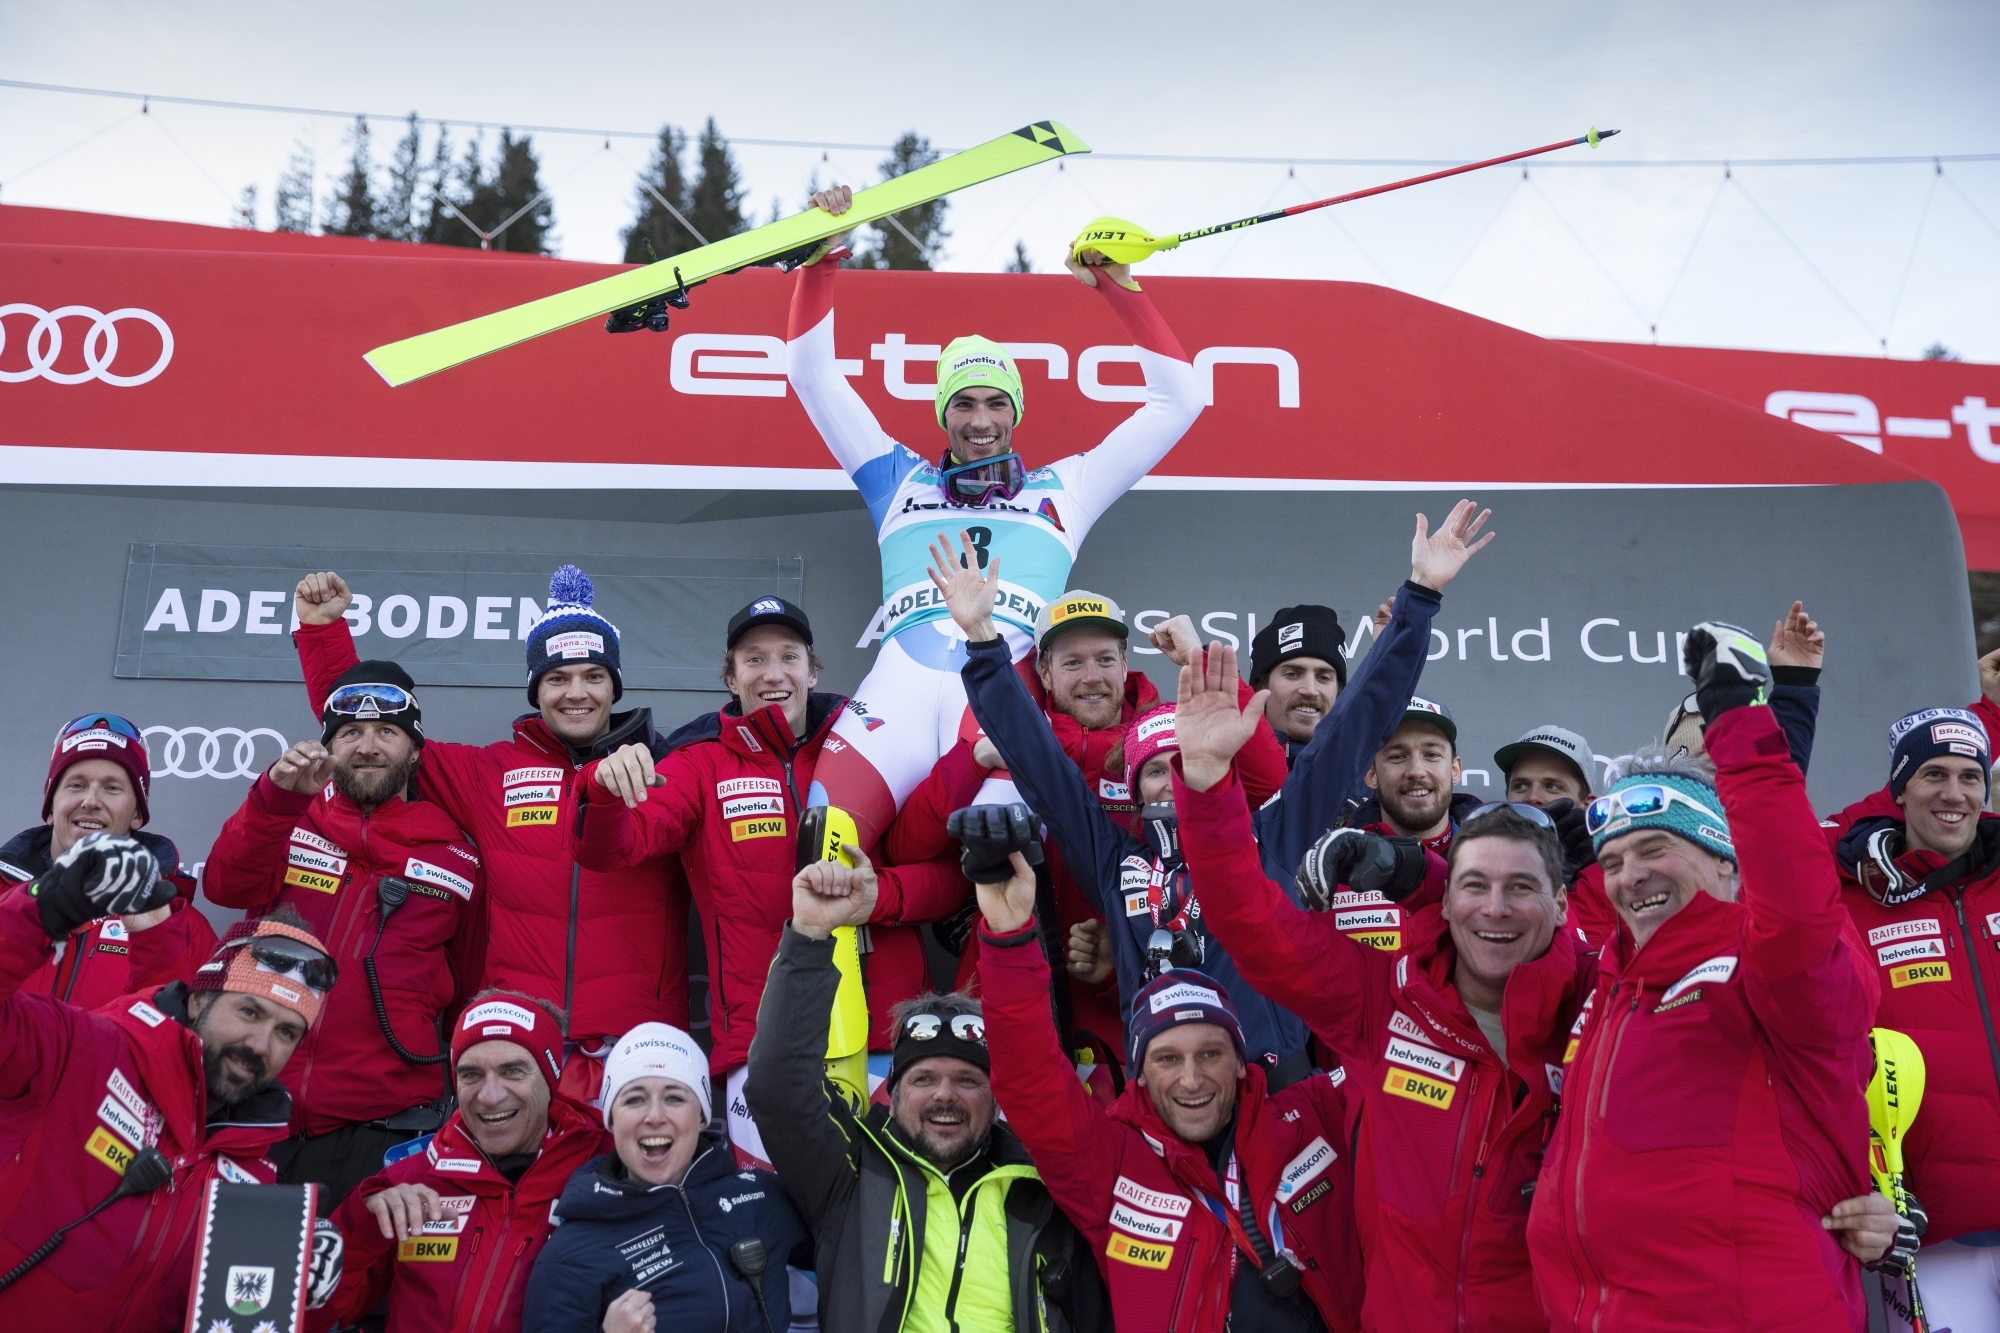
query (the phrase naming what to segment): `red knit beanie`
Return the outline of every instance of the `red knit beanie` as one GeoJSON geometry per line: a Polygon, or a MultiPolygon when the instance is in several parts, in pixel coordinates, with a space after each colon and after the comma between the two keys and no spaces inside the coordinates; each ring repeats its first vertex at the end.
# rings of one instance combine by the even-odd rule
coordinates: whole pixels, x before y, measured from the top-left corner
{"type": "Polygon", "coordinates": [[[454,1069],[467,1050],[487,1040],[508,1041],[525,1049],[534,1056],[552,1090],[558,1085],[564,1061],[564,1039],[561,1023],[553,1007],[536,998],[508,991],[490,990],[473,997],[455,1027],[451,1039],[451,1054],[454,1069]]]}
{"type": "Polygon", "coordinates": [[[41,815],[44,821],[50,819],[54,793],[63,773],[73,764],[90,759],[107,759],[124,767],[133,782],[137,797],[137,815],[142,821],[150,819],[148,803],[150,774],[150,759],[143,735],[133,722],[112,713],[89,713],[68,722],[57,736],[46,777],[41,815]]]}
{"type": "Polygon", "coordinates": [[[1139,776],[1148,760],[1162,751],[1178,750],[1174,703],[1162,703],[1135,717],[1127,729],[1123,741],[1126,781],[1137,799],[1139,776]]]}

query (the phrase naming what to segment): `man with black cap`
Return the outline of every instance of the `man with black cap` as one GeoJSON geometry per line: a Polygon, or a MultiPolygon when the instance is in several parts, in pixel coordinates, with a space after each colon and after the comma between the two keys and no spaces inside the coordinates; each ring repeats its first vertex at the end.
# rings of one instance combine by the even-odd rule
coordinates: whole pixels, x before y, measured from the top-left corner
{"type": "Polygon", "coordinates": [[[182,868],[175,843],[143,828],[149,821],[150,755],[142,730],[120,715],[93,711],[67,722],[56,736],[44,785],[43,822],[22,831],[0,848],[0,894],[45,872],[75,844],[94,833],[131,837],[147,849],[178,893],[169,918],[140,937],[132,936],[115,916],[85,922],[57,946],[55,957],[22,983],[22,990],[46,994],[91,1011],[128,992],[149,991],[174,980],[187,980],[215,949],[216,934],[195,906],[196,880],[182,868]]]}
{"type": "MultiPolygon", "coordinates": [[[[613,875],[585,869],[570,854],[569,832],[577,820],[569,783],[581,766],[632,742],[663,759],[675,743],[654,730],[649,708],[612,712],[623,693],[619,631],[594,604],[595,587],[583,570],[564,564],[550,578],[548,602],[525,632],[527,698],[536,711],[515,719],[510,738],[478,747],[435,740],[426,743],[419,781],[421,796],[443,808],[479,847],[491,885],[484,975],[474,981],[548,996],[561,1004],[576,1057],[564,1063],[564,1091],[584,1102],[595,1098],[604,1058],[619,1035],[645,1020],[687,1026],[688,889],[677,859],[664,857],[613,875]]],[[[348,616],[365,632],[370,621],[339,574],[320,571],[301,580],[295,593],[296,640],[314,713],[358,660],[348,616]]]]}
{"type": "Polygon", "coordinates": [[[1258,631],[1252,640],[1251,688],[1270,690],[1264,714],[1284,746],[1288,764],[1309,741],[1347,683],[1346,638],[1333,608],[1310,603],[1282,608],[1271,622],[1258,631]]]}
{"type": "MultiPolygon", "coordinates": [[[[877,906],[875,879],[863,869],[816,861],[791,882],[791,909],[763,997],[747,1086],[749,1104],[765,1129],[774,1166],[814,1235],[821,1326],[830,1330],[956,1329],[966,1333],[1015,1333],[1019,1329],[1084,1330],[1108,1327],[1095,1263],[1053,1201],[1013,1130],[997,1120],[980,1001],[963,994],[923,994],[898,1008],[887,1104],[857,1108],[824,1073],[828,1026],[840,982],[832,930],[867,923],[877,906]]],[[[1038,1001],[1047,1010],[1046,981],[1038,1001]]]]}
{"type": "MultiPolygon", "coordinates": [[[[684,859],[700,915],[710,979],[711,1069],[726,1086],[728,1136],[744,1163],[767,1167],[770,1161],[742,1098],[743,1066],[754,1030],[767,969],[791,903],[801,820],[808,808],[828,804],[814,775],[846,697],[814,692],[820,664],[805,611],[776,595],[758,598],[733,616],[728,630],[722,679],[735,698],[712,716],[712,730],[658,761],[645,745],[628,745],[583,768],[574,781],[573,855],[580,865],[599,872],[624,871],[670,855],[684,859]]],[[[964,901],[964,882],[950,859],[878,871],[863,855],[859,863],[881,886],[880,901],[862,940],[876,1047],[887,1047],[894,1002],[928,988],[921,938],[911,924],[948,915],[964,901]]]]}
{"type": "Polygon", "coordinates": [[[440,1128],[450,1107],[442,1027],[449,1013],[477,987],[485,881],[478,852],[443,808],[416,796],[424,739],[419,700],[410,676],[392,661],[368,661],[348,670],[325,700],[322,738],[296,743],[256,781],[213,845],[203,876],[208,895],[220,906],[244,909],[255,919],[287,905],[335,948],[351,982],[330,1000],[329,1021],[313,1031],[297,1053],[291,1136],[270,1153],[284,1183],[318,1182],[322,1212],[329,1214],[351,1188],[378,1170],[389,1147],[440,1128]]]}

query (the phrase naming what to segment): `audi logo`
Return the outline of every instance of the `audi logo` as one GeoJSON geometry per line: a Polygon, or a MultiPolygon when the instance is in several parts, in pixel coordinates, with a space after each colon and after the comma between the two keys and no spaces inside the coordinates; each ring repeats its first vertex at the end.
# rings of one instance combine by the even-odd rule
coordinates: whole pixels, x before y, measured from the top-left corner
{"type": "Polygon", "coordinates": [[[274,729],[260,727],[247,730],[230,727],[211,729],[200,727],[175,728],[155,725],[142,731],[156,765],[150,771],[152,777],[247,779],[256,777],[264,769],[257,761],[257,737],[267,737],[276,743],[277,755],[282,755],[288,746],[286,739],[274,729]],[[228,764],[222,764],[225,738],[232,738],[228,764]],[[188,762],[191,753],[195,762],[191,768],[188,762]],[[156,742],[155,735],[165,738],[156,742]]]}
{"type": "Polygon", "coordinates": [[[118,387],[137,387],[157,378],[171,362],[175,339],[164,319],[147,310],[129,307],[105,313],[85,305],[66,305],[50,311],[31,303],[0,304],[0,354],[7,346],[6,316],[31,315],[35,320],[26,337],[27,370],[0,371],[0,383],[18,383],[40,378],[62,385],[74,385],[96,380],[118,387]],[[150,368],[135,374],[119,374],[110,369],[119,351],[118,323],[131,319],[152,325],[162,341],[156,361],[150,368]],[[83,370],[72,372],[58,371],[54,367],[64,344],[63,320],[88,319],[92,322],[82,338],[83,370]]]}

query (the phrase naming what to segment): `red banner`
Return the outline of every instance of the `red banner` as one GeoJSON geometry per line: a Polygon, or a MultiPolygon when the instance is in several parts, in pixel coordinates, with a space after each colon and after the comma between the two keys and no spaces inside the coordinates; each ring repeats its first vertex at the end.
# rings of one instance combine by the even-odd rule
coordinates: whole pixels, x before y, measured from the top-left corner
{"type": "MultiPolygon", "coordinates": [[[[699,288],[668,334],[609,335],[583,324],[394,391],[360,360],[367,348],[603,276],[608,266],[0,207],[0,451],[15,482],[230,485],[837,488],[846,485],[783,379],[790,279],[771,270],[744,271],[699,288]]],[[[1381,287],[1314,281],[1146,278],[1144,283],[1211,388],[1211,406],[1146,484],[1157,488],[1291,489],[1789,485],[1937,478],[1957,503],[1974,564],[2000,568],[2000,492],[1980,448],[1996,453],[1983,404],[2000,401],[2000,368],[1550,341],[1381,287]]],[[[938,346],[973,330],[1010,344],[1025,366],[1028,409],[1018,443],[1032,463],[1091,446],[1131,409],[1139,374],[1111,313],[1068,276],[850,272],[839,277],[837,347],[856,386],[890,432],[925,453],[939,443],[929,384],[938,346]]]]}

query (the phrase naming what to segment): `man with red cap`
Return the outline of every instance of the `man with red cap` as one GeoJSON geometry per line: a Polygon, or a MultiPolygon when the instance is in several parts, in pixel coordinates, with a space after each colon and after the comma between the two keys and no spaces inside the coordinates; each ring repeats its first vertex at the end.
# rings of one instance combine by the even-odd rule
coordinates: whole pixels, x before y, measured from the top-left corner
{"type": "Polygon", "coordinates": [[[455,1026],[450,1046],[459,1106],[422,1151],[403,1158],[354,1189],[333,1218],[346,1244],[340,1288],[307,1327],[318,1330],[353,1322],[388,1300],[386,1333],[514,1333],[522,1328],[529,1274],[552,1229],[551,1207],[576,1169],[613,1146],[596,1112],[557,1093],[565,1054],[562,1017],[543,1000],[515,992],[487,990],[474,997],[455,1026]]]}
{"type": "Polygon", "coordinates": [[[378,1171],[389,1148],[442,1126],[451,1089],[444,1030],[457,1003],[476,990],[485,880],[479,852],[440,805],[414,796],[424,743],[420,706],[411,678],[392,661],[371,661],[352,668],[325,701],[322,738],[296,743],[253,784],[242,807],[226,822],[206,862],[204,882],[211,901],[261,917],[281,904],[293,907],[334,950],[351,983],[331,999],[330,1019],[311,1034],[294,1059],[294,1133],[272,1153],[283,1183],[318,1182],[322,1214],[328,1214],[355,1185],[378,1171]]]}
{"type": "MultiPolygon", "coordinates": [[[[88,1012],[18,987],[61,940],[86,921],[118,917],[135,939],[159,925],[175,896],[147,850],[133,839],[95,833],[72,846],[47,872],[0,904],[0,1251],[0,1327],[170,1332],[183,1328],[208,1182],[271,1183],[276,1170],[264,1155],[287,1130],[291,1099],[277,1077],[313,1025],[338,974],[322,945],[292,913],[237,923],[192,978],[88,1012]]],[[[315,1252],[313,1296],[323,1298],[338,1265],[332,1237],[315,1252]]]]}
{"type": "Polygon", "coordinates": [[[128,935],[123,923],[111,916],[85,923],[57,946],[55,957],[22,983],[21,990],[48,994],[89,1011],[123,994],[146,991],[190,976],[212,953],[217,937],[204,916],[192,907],[197,883],[181,868],[177,848],[169,839],[141,829],[149,820],[150,761],[143,734],[135,724],[113,713],[88,713],[65,724],[55,740],[44,788],[43,823],[26,829],[0,847],[0,895],[39,876],[81,839],[97,832],[135,839],[150,852],[176,893],[170,917],[141,938],[128,935]]]}
{"type": "Polygon", "coordinates": [[[1241,1327],[1283,1333],[1358,1328],[1362,1268],[1355,1230],[1347,1105],[1334,1076],[1315,1075],[1271,1094],[1262,1069],[1246,1059],[1244,1033],[1227,991],[1200,971],[1170,968],[1138,990],[1131,1007],[1129,1056],[1133,1079],[1108,1111],[1084,1091],[1056,1039],[1047,1004],[1048,966],[1037,940],[1034,875],[1017,851],[1007,881],[976,883],[983,920],[979,970],[995,1094],[1050,1192],[1100,1258],[1118,1328],[1129,1333],[1204,1333],[1241,1327]]]}

